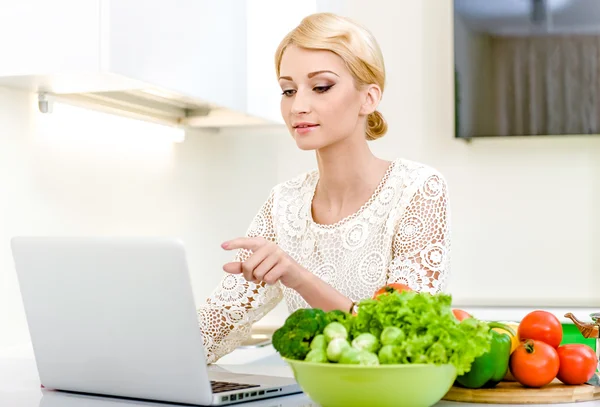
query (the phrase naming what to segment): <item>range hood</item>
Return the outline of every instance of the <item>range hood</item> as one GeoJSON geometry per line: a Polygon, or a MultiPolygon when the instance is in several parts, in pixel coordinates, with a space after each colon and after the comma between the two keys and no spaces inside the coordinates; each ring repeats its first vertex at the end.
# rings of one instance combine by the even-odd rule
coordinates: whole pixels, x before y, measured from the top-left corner
{"type": "Polygon", "coordinates": [[[275,77],[273,54],[279,40],[307,14],[318,11],[332,10],[332,2],[319,2],[326,7],[317,7],[317,1],[306,1],[300,6],[289,7],[276,0],[175,0],[52,0],[23,0],[3,6],[0,25],[2,63],[0,67],[0,86],[24,89],[37,95],[40,112],[51,113],[53,102],[62,102],[164,124],[194,128],[217,128],[235,126],[284,126],[279,111],[280,90],[275,77]]]}

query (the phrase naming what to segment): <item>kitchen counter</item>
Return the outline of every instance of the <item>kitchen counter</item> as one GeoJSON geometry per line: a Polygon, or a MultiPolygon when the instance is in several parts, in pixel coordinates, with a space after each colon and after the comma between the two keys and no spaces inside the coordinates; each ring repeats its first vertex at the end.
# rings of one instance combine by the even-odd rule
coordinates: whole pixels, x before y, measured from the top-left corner
{"type": "MultiPolygon", "coordinates": [[[[5,407],[176,407],[181,405],[162,403],[145,402],[113,398],[78,395],[40,389],[38,375],[30,343],[25,345],[8,349],[0,349],[0,406],[5,407]]],[[[220,370],[227,370],[240,373],[253,372],[274,376],[282,376],[293,377],[291,371],[270,346],[260,348],[248,349],[240,349],[221,359],[218,364],[211,365],[209,369],[220,370]]],[[[319,407],[304,394],[298,394],[289,396],[239,404],[240,406],[257,407],[319,407]]],[[[563,407],[588,407],[593,406],[600,407],[600,401],[558,404],[563,407]]],[[[475,403],[463,403],[440,401],[435,407],[475,406],[475,403]]],[[[526,406],[536,406],[531,403],[526,406]]],[[[499,407],[504,405],[494,405],[499,407]]]]}

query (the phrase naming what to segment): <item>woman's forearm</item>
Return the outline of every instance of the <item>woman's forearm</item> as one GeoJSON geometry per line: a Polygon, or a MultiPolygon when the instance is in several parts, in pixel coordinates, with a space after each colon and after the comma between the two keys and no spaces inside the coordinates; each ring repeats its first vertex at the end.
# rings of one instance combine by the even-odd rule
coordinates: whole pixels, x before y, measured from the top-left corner
{"type": "Polygon", "coordinates": [[[349,312],[354,302],[321,279],[308,271],[304,269],[302,273],[302,278],[300,283],[294,288],[312,308],[318,308],[325,311],[338,310],[349,312]]]}

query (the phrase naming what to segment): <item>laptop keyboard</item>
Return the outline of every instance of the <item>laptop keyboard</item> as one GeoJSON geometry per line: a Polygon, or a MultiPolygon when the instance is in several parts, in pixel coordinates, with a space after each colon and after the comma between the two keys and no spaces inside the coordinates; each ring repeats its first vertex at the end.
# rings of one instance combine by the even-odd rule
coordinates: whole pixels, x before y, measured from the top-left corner
{"type": "Polygon", "coordinates": [[[243,384],[230,382],[211,381],[211,384],[213,393],[220,393],[230,391],[246,389],[255,388],[261,386],[255,385],[243,384]]]}

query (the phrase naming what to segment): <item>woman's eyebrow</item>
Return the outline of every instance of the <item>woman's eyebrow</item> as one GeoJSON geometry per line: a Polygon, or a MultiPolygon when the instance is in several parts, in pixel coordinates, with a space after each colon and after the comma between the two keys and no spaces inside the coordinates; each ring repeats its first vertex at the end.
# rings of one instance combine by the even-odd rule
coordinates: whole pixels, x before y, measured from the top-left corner
{"type": "MultiPolygon", "coordinates": [[[[312,72],[307,75],[308,78],[311,78],[317,75],[325,73],[329,73],[334,74],[334,75],[339,77],[339,75],[332,71],[328,70],[319,70],[321,71],[316,71],[312,72]]],[[[293,81],[292,77],[288,76],[281,76],[280,75],[279,80],[286,80],[293,81]]]]}
{"type": "Polygon", "coordinates": [[[339,75],[332,71],[328,70],[322,70],[318,71],[312,72],[307,75],[309,79],[317,75],[324,73],[329,73],[334,74],[334,75],[339,77],[339,75]]]}

